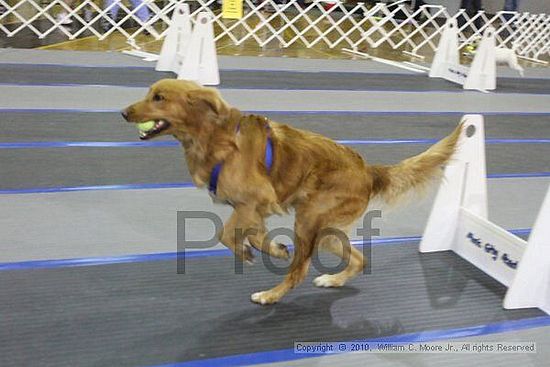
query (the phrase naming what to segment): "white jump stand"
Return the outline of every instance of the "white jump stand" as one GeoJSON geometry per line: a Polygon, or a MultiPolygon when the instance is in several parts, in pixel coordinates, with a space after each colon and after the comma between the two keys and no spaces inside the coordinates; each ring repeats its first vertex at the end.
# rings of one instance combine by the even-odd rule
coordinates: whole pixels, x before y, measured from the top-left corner
{"type": "Polygon", "coordinates": [[[463,86],[463,89],[470,90],[478,90],[484,92],[496,89],[496,58],[494,28],[488,27],[485,31],[479,47],[471,66],[469,68],[460,64],[459,60],[458,31],[457,21],[454,18],[447,21],[440,39],[439,45],[434,58],[429,74],[432,78],[436,77],[445,79],[463,86]]]}
{"type": "Polygon", "coordinates": [[[512,234],[488,220],[487,205],[487,190],[484,127],[482,115],[467,115],[463,117],[464,129],[459,141],[457,151],[451,162],[447,167],[420,244],[420,252],[453,251],[504,285],[508,288],[504,303],[504,308],[518,308],[537,307],[550,315],[550,189],[546,196],[528,242],[512,234]]]}

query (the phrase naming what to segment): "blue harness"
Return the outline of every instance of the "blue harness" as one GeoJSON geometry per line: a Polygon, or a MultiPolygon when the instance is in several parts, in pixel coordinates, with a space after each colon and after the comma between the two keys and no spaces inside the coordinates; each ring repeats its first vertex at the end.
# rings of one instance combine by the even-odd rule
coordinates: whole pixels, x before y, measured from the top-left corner
{"type": "MultiPolygon", "coordinates": [[[[271,129],[266,121],[267,137],[265,153],[265,165],[267,169],[268,174],[270,173],[273,163],[273,143],[271,135],[271,129]]],[[[219,176],[221,172],[223,165],[223,161],[215,165],[211,173],[209,184],[209,191],[214,195],[216,195],[219,176]]],[[[240,127],[240,123],[236,130],[238,134],[240,127]]]]}

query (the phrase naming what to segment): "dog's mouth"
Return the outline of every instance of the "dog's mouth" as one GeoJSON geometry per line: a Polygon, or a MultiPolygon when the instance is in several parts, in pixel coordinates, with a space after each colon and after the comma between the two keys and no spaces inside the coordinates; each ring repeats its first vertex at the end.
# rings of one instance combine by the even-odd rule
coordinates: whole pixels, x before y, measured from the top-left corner
{"type": "Polygon", "coordinates": [[[140,131],[139,136],[140,140],[147,140],[159,134],[163,131],[170,127],[170,123],[168,121],[164,120],[154,120],[154,125],[151,129],[144,131],[140,131]]]}

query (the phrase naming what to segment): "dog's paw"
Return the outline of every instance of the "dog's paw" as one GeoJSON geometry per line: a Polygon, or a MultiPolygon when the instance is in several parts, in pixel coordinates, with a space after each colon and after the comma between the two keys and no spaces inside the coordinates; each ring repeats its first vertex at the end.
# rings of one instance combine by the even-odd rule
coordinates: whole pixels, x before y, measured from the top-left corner
{"type": "Polygon", "coordinates": [[[236,256],[242,261],[246,262],[247,264],[252,265],[254,264],[254,256],[249,246],[243,246],[242,250],[236,252],[236,256]]]}
{"type": "Polygon", "coordinates": [[[272,252],[274,257],[287,260],[290,258],[290,253],[286,245],[278,243],[276,243],[272,252]]]}
{"type": "Polygon", "coordinates": [[[274,292],[270,291],[265,291],[261,292],[257,292],[252,294],[251,297],[251,301],[258,304],[265,305],[272,304],[276,303],[279,299],[280,297],[277,296],[274,292]]]}
{"type": "Polygon", "coordinates": [[[342,277],[337,274],[325,274],[315,278],[313,281],[313,284],[318,287],[322,287],[326,288],[333,287],[339,287],[343,286],[345,282],[346,281],[342,279],[342,277]]]}

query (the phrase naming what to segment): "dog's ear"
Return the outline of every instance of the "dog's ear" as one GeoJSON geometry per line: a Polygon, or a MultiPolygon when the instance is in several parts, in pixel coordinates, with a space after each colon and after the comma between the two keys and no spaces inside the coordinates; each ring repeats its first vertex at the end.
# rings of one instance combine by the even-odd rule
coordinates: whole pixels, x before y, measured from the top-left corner
{"type": "Polygon", "coordinates": [[[188,102],[192,109],[198,109],[202,111],[207,111],[212,113],[218,117],[221,118],[228,115],[230,108],[228,104],[224,101],[217,90],[212,88],[203,88],[195,90],[187,92],[188,102]]]}

